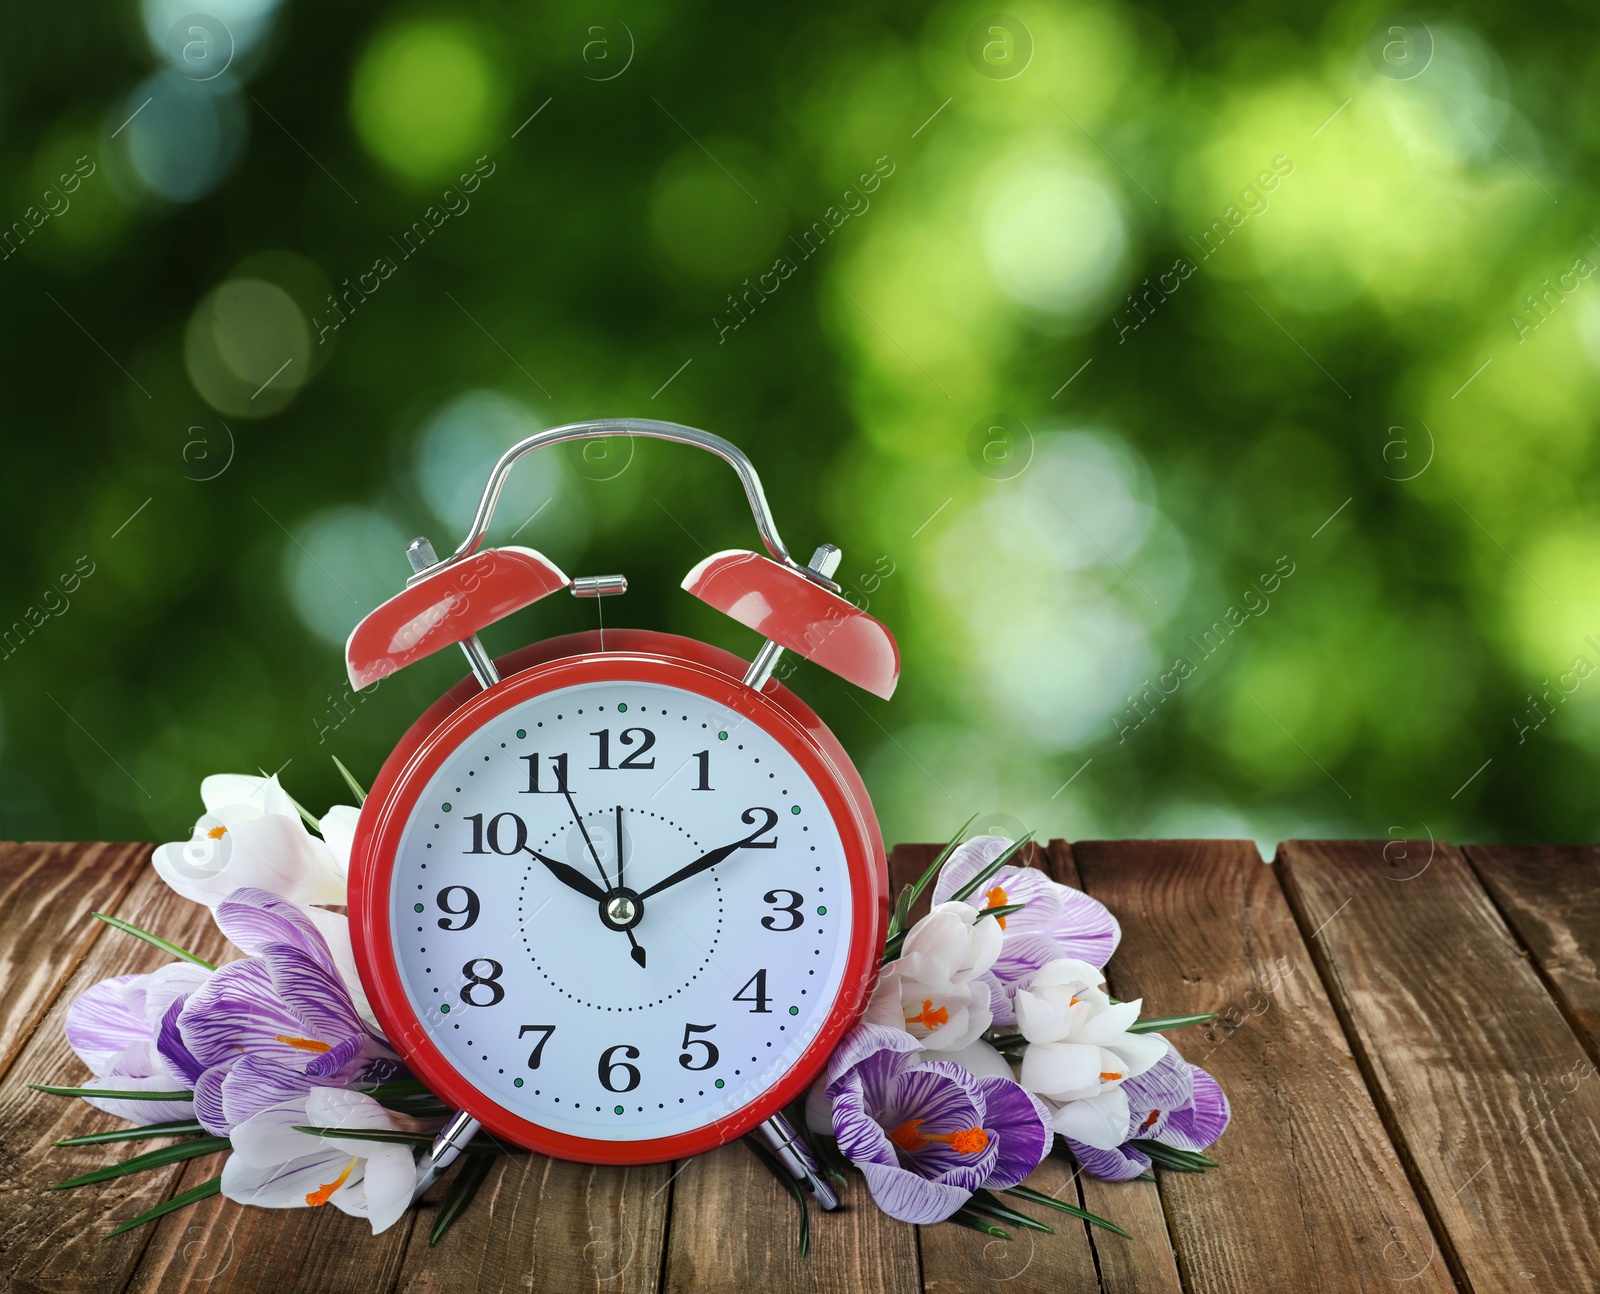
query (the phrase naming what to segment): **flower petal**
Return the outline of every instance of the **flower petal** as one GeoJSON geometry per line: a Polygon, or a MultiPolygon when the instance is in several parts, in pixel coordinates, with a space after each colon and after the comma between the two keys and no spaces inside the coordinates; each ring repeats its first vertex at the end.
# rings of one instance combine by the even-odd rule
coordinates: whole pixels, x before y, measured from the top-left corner
{"type": "Polygon", "coordinates": [[[233,890],[215,905],[214,919],[226,937],[246,954],[256,954],[270,944],[283,944],[298,947],[315,959],[331,967],[334,961],[325,941],[306,911],[298,904],[274,892],[246,887],[233,890]]]}
{"type": "Polygon", "coordinates": [[[79,994],[68,1009],[64,1031],[69,1045],[93,1074],[102,1076],[112,1073],[112,1062],[132,1044],[150,1039],[152,1031],[142,1012],[137,1013],[129,1008],[123,990],[133,982],[145,980],[145,976],[127,975],[101,981],[79,994]]]}
{"type": "Polygon", "coordinates": [[[328,848],[335,868],[341,877],[347,875],[354,836],[360,812],[358,807],[345,805],[335,805],[319,820],[319,831],[328,848]]]}
{"type": "Polygon", "coordinates": [[[358,1015],[375,1032],[381,1033],[381,1027],[370,1005],[356,967],[347,916],[318,907],[307,907],[304,911],[324,940],[328,948],[336,971],[343,982],[358,1015]]]}
{"type": "Polygon", "coordinates": [[[1123,1145],[1106,1150],[1067,1138],[1067,1145],[1081,1166],[1094,1176],[1113,1181],[1131,1180],[1149,1169],[1151,1162],[1147,1156],[1131,1146],[1123,1145]]]}
{"type": "MultiPolygon", "coordinates": [[[[359,1143],[365,1147],[366,1161],[362,1183],[369,1221],[374,1235],[383,1232],[402,1218],[410,1205],[417,1182],[416,1161],[410,1148],[399,1145],[368,1142],[359,1143]]],[[[349,1144],[334,1140],[335,1145],[349,1144]]]]}
{"type": "MultiPolygon", "coordinates": [[[[309,1077],[290,1067],[264,1057],[246,1055],[226,1072],[220,1085],[220,1104],[226,1132],[252,1119],[260,1113],[297,1101],[303,1103],[314,1082],[309,1077]]],[[[215,1109],[208,1103],[208,1116],[215,1109]]]]}
{"type": "Polygon", "coordinates": [[[221,1193],[227,1198],[241,1204],[265,1208],[302,1208],[308,1206],[308,1199],[338,1180],[350,1163],[350,1158],[330,1148],[320,1148],[314,1153],[296,1160],[266,1164],[252,1163],[236,1152],[225,1161],[221,1177],[221,1193]]]}
{"type": "Polygon", "coordinates": [[[262,1167],[284,1164],[303,1158],[321,1155],[343,1162],[350,1157],[343,1152],[327,1146],[316,1135],[295,1131],[296,1125],[308,1125],[311,1121],[306,1107],[308,1094],[303,1094],[271,1104],[235,1126],[230,1133],[234,1157],[262,1167]]]}
{"type": "Polygon", "coordinates": [[[1127,1096],[1119,1085],[1095,1096],[1072,1101],[1058,1107],[1053,1115],[1053,1124],[1056,1131],[1072,1139],[1100,1149],[1111,1150],[1126,1140],[1130,1114],[1127,1096]]]}
{"type": "Polygon", "coordinates": [[[1228,1100],[1213,1077],[1199,1067],[1193,1067],[1193,1100],[1190,1109],[1175,1111],[1169,1118],[1160,1139],[1183,1149],[1203,1151],[1218,1139],[1227,1128],[1231,1115],[1228,1100]]]}
{"type": "Polygon", "coordinates": [[[998,1147],[997,1159],[984,1185],[996,1189],[1005,1189],[1018,1184],[1036,1168],[1051,1148],[1055,1135],[1051,1112],[1038,1098],[1007,1077],[978,1079],[985,1101],[984,1127],[998,1147]]]}
{"type": "Polygon", "coordinates": [[[980,1039],[959,1050],[942,1052],[941,1058],[959,1064],[969,1072],[980,1077],[996,1077],[1009,1080],[1013,1078],[1012,1067],[996,1048],[980,1039]]]}
{"type": "Polygon", "coordinates": [[[298,821],[298,812],[291,797],[283,789],[276,776],[216,774],[203,778],[200,788],[201,799],[209,813],[220,815],[224,808],[239,807],[257,814],[276,814],[298,821]]]}
{"type": "Polygon", "coordinates": [[[972,1191],[945,1184],[929,1181],[918,1174],[898,1166],[870,1162],[859,1164],[875,1202],[888,1215],[904,1222],[926,1225],[944,1220],[959,1209],[971,1196],[972,1191]]]}
{"type": "Polygon", "coordinates": [[[297,947],[273,943],[262,949],[257,956],[267,968],[273,989],[288,1008],[317,1039],[330,1044],[365,1031],[357,1015],[341,980],[328,964],[321,963],[297,947]]]}
{"type": "Polygon", "coordinates": [[[1014,842],[1002,836],[983,836],[972,838],[959,844],[944,864],[935,882],[931,903],[936,906],[950,901],[953,895],[1009,847],[1014,842]]]}
{"type": "Polygon", "coordinates": [[[1101,1048],[1065,1042],[1061,1043],[1032,1043],[1024,1049],[1019,1080],[1027,1090],[1043,1095],[1072,1092],[1087,1087],[1097,1086],[1101,1060],[1101,1048]]]}

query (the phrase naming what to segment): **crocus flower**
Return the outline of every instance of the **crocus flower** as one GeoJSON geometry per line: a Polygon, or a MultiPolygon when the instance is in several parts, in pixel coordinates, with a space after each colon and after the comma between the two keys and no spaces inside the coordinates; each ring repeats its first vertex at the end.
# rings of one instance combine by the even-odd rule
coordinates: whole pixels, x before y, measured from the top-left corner
{"type": "Polygon", "coordinates": [[[1229,1103],[1217,1083],[1207,1072],[1185,1061],[1169,1042],[1164,1055],[1151,1069],[1126,1080],[1121,1089],[1130,1108],[1121,1143],[1109,1150],[1067,1137],[1067,1144],[1084,1168],[1099,1177],[1125,1181],[1148,1171],[1152,1160],[1129,1142],[1136,1138],[1160,1141],[1184,1150],[1204,1151],[1224,1132],[1230,1119],[1229,1103]]]}
{"type": "Polygon", "coordinates": [[[196,822],[190,841],[161,844],[151,858],[156,871],[177,893],[213,908],[234,889],[247,888],[263,890],[302,904],[343,904],[346,899],[345,874],[348,868],[347,814],[333,809],[324,821],[343,854],[307,831],[292,800],[274,777],[215,775],[202,780],[201,795],[206,811],[196,822]]]}
{"type": "Polygon", "coordinates": [[[404,1073],[396,1053],[360,1016],[338,972],[329,946],[305,912],[283,898],[258,890],[236,890],[215,907],[215,920],[231,941],[251,956],[218,969],[176,1015],[170,1043],[164,1028],[161,1048],[195,1087],[197,1117],[208,1130],[220,1136],[264,1109],[321,1085],[335,1085],[404,1073]]]}
{"type": "Polygon", "coordinates": [[[1164,1055],[1167,1043],[1159,1037],[1126,1032],[1138,1018],[1141,1000],[1113,1004],[1100,987],[1105,978],[1097,968],[1076,959],[1061,959],[1047,965],[1017,987],[1015,996],[1018,1027],[1028,1042],[1023,1054],[1018,1079],[1025,1088],[1043,1097],[1053,1111],[1055,1130],[1087,1144],[1110,1149],[1125,1139],[1129,1105],[1122,1087],[1125,1080],[1151,1069],[1164,1055]]]}
{"type": "Polygon", "coordinates": [[[433,1125],[390,1111],[364,1093],[328,1087],[317,1087],[266,1106],[232,1129],[232,1153],[222,1167],[221,1194],[239,1203],[269,1208],[316,1207],[330,1203],[345,1213],[369,1219],[374,1235],[385,1230],[401,1217],[409,1205],[417,1178],[413,1149],[405,1145],[298,1132],[295,1125],[368,1130],[431,1131],[433,1125]]]}
{"type": "Polygon", "coordinates": [[[985,975],[1000,952],[1002,934],[992,918],[978,920],[977,909],[960,902],[937,905],[908,931],[900,957],[883,969],[865,1017],[870,1023],[907,1031],[931,1051],[963,1049],[974,1041],[992,1024],[991,989],[985,975]]]}
{"type": "Polygon", "coordinates": [[[948,1218],[981,1186],[1001,1190],[1019,1183],[1039,1164],[1054,1140],[1047,1109],[1009,1078],[976,1076],[949,1060],[918,1061],[923,1045],[904,1031],[863,1023],[845,1037],[829,1062],[824,1086],[840,1151],[862,1170],[875,1201],[888,1215],[910,1223],[929,1224],[948,1218]]]}
{"type": "MultiPolygon", "coordinates": [[[[191,963],[178,961],[151,973],[120,976],[102,981],[79,995],[68,1010],[64,1028],[68,1043],[95,1076],[82,1086],[118,1090],[174,1091],[193,1088],[192,1080],[163,1054],[156,1043],[164,1022],[177,1016],[189,996],[204,985],[213,972],[191,963]]],[[[195,1117],[193,1103],[88,1097],[89,1104],[131,1122],[143,1124],[195,1117]]]]}
{"type": "MultiPolygon", "coordinates": [[[[1040,868],[1006,865],[963,901],[978,910],[1024,904],[1022,911],[994,919],[1003,932],[1002,949],[991,970],[1001,994],[994,1005],[998,1022],[1010,1024],[1009,994],[1015,983],[1057,958],[1073,958],[1103,968],[1120,942],[1120,926],[1106,907],[1083,892],[1055,883],[1040,868]]],[[[953,851],[934,884],[933,903],[945,903],[1013,843],[1002,836],[982,836],[964,842],[953,851]]]]}

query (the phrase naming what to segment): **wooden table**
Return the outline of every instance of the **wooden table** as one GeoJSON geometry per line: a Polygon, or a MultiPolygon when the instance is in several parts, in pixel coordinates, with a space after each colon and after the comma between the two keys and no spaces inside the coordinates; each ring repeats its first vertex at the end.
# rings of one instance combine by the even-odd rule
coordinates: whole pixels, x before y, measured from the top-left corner
{"type": "MultiPolygon", "coordinates": [[[[172,895],[147,866],[149,845],[0,844],[0,1289],[21,1291],[298,1290],[893,1291],[1411,1291],[1600,1290],[1600,1041],[1600,849],[1571,847],[1457,848],[1437,842],[1289,842],[1269,866],[1249,842],[1199,841],[1056,843],[1033,861],[1106,902],[1122,921],[1124,940],[1108,969],[1114,994],[1146,997],[1151,1014],[1219,1012],[1216,1023],[1175,1036],[1185,1055],[1216,1074],[1233,1102],[1233,1125],[1212,1152],[1223,1166],[1201,1176],[1160,1173],[1157,1183],[1102,1184],[1051,1158],[1029,1182],[1124,1224],[1133,1240],[1086,1229],[1061,1215],[1056,1236],[1021,1232],[1007,1243],[949,1225],[916,1229],[886,1219],[853,1180],[838,1213],[812,1212],[812,1257],[797,1259],[793,1202],[743,1145],[680,1164],[617,1170],[523,1156],[497,1165],[468,1215],[430,1249],[431,1203],[380,1236],[332,1209],[267,1212],[212,1199],[110,1240],[111,1226],[218,1172],[210,1158],[78,1190],[47,1194],[44,1187],[112,1160],[123,1147],[47,1150],[50,1142],[115,1124],[81,1102],[33,1093],[27,1084],[76,1082],[86,1074],[63,1040],[62,1017],[74,995],[106,976],[155,968],[161,954],[90,919],[93,909],[115,913],[213,958],[225,949],[205,910],[172,895]]],[[[930,857],[930,846],[901,846],[891,860],[897,884],[930,857]]]]}

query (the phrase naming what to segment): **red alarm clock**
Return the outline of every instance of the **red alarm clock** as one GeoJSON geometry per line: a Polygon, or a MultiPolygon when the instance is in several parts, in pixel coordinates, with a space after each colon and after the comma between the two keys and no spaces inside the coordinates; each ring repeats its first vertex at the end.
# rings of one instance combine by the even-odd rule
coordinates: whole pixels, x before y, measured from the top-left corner
{"type": "Polygon", "coordinates": [[[419,1169],[419,1196],[479,1129],[539,1152],[587,1163],[634,1164],[684,1158],[753,1132],[830,1208],[836,1201],[781,1109],[801,1094],[866,1007],[884,942],[889,902],[885,849],[865,787],[843,748],[815,714],[770,675],[787,649],[886,699],[898,681],[898,649],[887,628],[842,597],[832,578],[840,551],[825,544],[802,566],[784,548],[752,464],[734,444],[705,432],[664,422],[606,419],[542,431],[509,448],[493,469],[468,536],[442,561],[424,538],[407,549],[415,572],[403,590],[359,623],[346,645],[350,681],[358,690],[451,643],[464,649],[473,672],[418,718],[383,766],[361,811],[348,877],[351,933],[361,979],[384,1032],[427,1086],[458,1109],[419,1169]],[[624,592],[623,576],[571,580],[541,553],[518,547],[479,550],[503,482],[521,456],[565,441],[615,436],[650,437],[696,446],[723,457],[738,473],[767,553],[720,551],[693,567],[682,587],[765,638],[752,663],[690,638],[641,630],[612,630],[547,640],[491,662],[476,636],[485,626],[562,589],[583,597],[624,592]]]}

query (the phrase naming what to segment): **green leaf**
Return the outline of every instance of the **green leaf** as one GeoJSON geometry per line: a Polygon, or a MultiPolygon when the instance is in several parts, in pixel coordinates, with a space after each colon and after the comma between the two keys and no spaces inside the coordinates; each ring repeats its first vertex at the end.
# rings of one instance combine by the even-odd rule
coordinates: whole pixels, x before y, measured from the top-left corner
{"type": "Polygon", "coordinates": [[[221,1179],[219,1175],[124,1223],[108,1233],[107,1238],[114,1236],[156,1220],[172,1212],[220,1193],[221,1179]]]}
{"type": "Polygon", "coordinates": [[[768,1149],[752,1138],[746,1137],[746,1143],[779,1181],[789,1189],[800,1210],[799,1253],[803,1261],[809,1254],[809,1211],[806,1191],[768,1149]]]}
{"type": "Polygon", "coordinates": [[[988,917],[1003,918],[1023,910],[1027,906],[1025,902],[1020,904],[1005,905],[981,909],[978,914],[978,920],[988,917]]]}
{"type": "Polygon", "coordinates": [[[463,1162],[442,1202],[429,1239],[430,1247],[435,1246],[471,1203],[493,1166],[494,1160],[491,1156],[477,1155],[468,1158],[463,1162]]]}
{"type": "Polygon", "coordinates": [[[1009,864],[1033,839],[1033,834],[1029,832],[1012,844],[951,896],[950,902],[964,900],[976,892],[1003,867],[1009,864]]]}
{"type": "Polygon", "coordinates": [[[1038,1204],[1056,1209],[1108,1230],[1123,1237],[1131,1239],[1131,1235],[1120,1227],[1086,1210],[1027,1187],[1018,1186],[1006,1189],[1004,1193],[1038,1204]]]}
{"type": "Polygon", "coordinates": [[[1008,1222],[1025,1228],[1054,1234],[1054,1228],[1006,1206],[987,1190],[979,1188],[972,1196],[964,1207],[969,1210],[1002,1222],[1008,1222]]]}
{"type": "MultiPolygon", "coordinates": [[[[435,1139],[431,1134],[413,1133],[384,1129],[367,1129],[306,1125],[292,1125],[295,1131],[314,1136],[407,1145],[418,1147],[431,1147],[435,1139]]],[[[506,1152],[489,1140],[475,1140],[462,1147],[464,1153],[492,1155],[523,1152],[506,1152]]]]}
{"type": "Polygon", "coordinates": [[[377,1100],[408,1096],[433,1096],[432,1091],[417,1079],[399,1079],[380,1083],[367,1087],[357,1087],[361,1091],[377,1100]]]}
{"type": "Polygon", "coordinates": [[[47,1188],[51,1190],[69,1189],[133,1174],[227,1149],[231,1146],[228,1137],[208,1137],[184,1141],[143,1154],[118,1164],[105,1167],[47,1188]]]}
{"type": "Polygon", "coordinates": [[[1125,1031],[1129,1033],[1139,1034],[1164,1031],[1207,1022],[1216,1018],[1216,1013],[1166,1017],[1156,1017],[1138,1020],[1125,1031]]]}
{"type": "Polygon", "coordinates": [[[1011,1240],[1010,1234],[977,1214],[963,1207],[945,1220],[1001,1239],[1011,1240]]]}
{"type": "Polygon", "coordinates": [[[119,918],[97,911],[91,914],[97,919],[115,928],[144,941],[173,956],[201,967],[207,970],[216,970],[215,965],[187,951],[152,933],[119,918]]]}
{"type": "Polygon", "coordinates": [[[199,1121],[190,1119],[107,1131],[60,1140],[53,1143],[56,1147],[67,1147],[120,1142],[131,1140],[203,1134],[204,1130],[199,1121]]]}
{"type": "Polygon", "coordinates": [[[31,1089],[47,1094],[74,1097],[90,1097],[112,1099],[128,1099],[146,1101],[192,1101],[194,1096],[192,1091],[147,1092],[143,1091],[56,1086],[52,1085],[30,1084],[31,1089]]]}
{"type": "Polygon", "coordinates": [[[357,799],[358,806],[363,806],[367,797],[366,792],[339,758],[335,755],[331,757],[342,777],[357,799]]]}
{"type": "Polygon", "coordinates": [[[902,891],[901,900],[896,906],[894,919],[890,922],[890,936],[903,931],[909,910],[933,880],[949,857],[965,838],[966,832],[977,818],[976,812],[963,824],[921,875],[917,881],[902,891]]]}
{"type": "Polygon", "coordinates": [[[1136,1138],[1130,1140],[1127,1144],[1141,1151],[1158,1166],[1180,1172],[1200,1172],[1219,1166],[1218,1162],[1198,1153],[1181,1149],[1156,1140],[1136,1138]]]}

